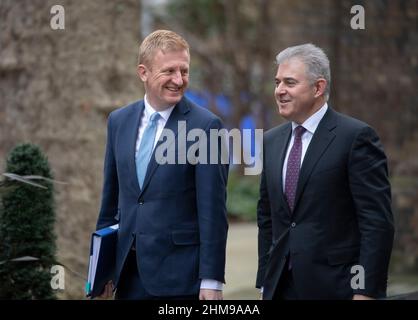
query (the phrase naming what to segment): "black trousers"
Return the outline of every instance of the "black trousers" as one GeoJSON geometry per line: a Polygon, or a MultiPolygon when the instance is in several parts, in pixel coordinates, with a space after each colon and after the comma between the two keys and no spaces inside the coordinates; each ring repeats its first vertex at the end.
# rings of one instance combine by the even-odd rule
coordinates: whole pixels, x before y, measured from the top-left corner
{"type": "Polygon", "coordinates": [[[136,258],[136,251],[131,250],[125,262],[123,269],[121,273],[119,282],[116,290],[115,299],[120,300],[198,300],[198,294],[194,295],[180,296],[165,296],[161,297],[152,295],[147,292],[144,287],[138,270],[136,258]]]}
{"type": "Polygon", "coordinates": [[[286,259],[286,263],[285,265],[274,294],[272,300],[298,300],[298,297],[296,289],[294,282],[292,271],[292,269],[289,270],[289,266],[288,259],[286,259]]]}

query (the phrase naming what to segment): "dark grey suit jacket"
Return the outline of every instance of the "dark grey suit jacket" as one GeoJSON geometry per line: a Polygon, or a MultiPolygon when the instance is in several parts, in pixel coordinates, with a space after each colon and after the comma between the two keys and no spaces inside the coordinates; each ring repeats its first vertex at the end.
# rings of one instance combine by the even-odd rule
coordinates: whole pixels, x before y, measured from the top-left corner
{"type": "Polygon", "coordinates": [[[362,122],[336,112],[330,107],[319,124],[307,150],[302,164],[297,188],[294,213],[290,212],[282,188],[282,168],[287,148],[291,135],[291,123],[286,123],[265,133],[263,166],[258,206],[259,246],[259,263],[256,287],[264,287],[263,299],[272,299],[285,263],[285,259],[290,255],[296,289],[301,299],[350,299],[354,293],[383,298],[386,294],[388,267],[392,247],[394,231],[391,207],[391,191],[388,179],[387,160],[378,137],[371,127],[362,122]],[[351,279],[360,273],[351,273],[351,267],[358,264],[364,268],[364,288],[351,288],[351,279]]]}

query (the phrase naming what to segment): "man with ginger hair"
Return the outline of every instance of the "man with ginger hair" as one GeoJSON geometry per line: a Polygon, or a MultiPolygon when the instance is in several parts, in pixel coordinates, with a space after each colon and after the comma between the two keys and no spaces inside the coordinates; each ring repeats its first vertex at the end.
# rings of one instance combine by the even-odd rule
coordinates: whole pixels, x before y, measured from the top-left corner
{"type": "MultiPolygon", "coordinates": [[[[225,267],[226,242],[228,226],[226,216],[226,189],[228,166],[221,164],[188,163],[160,164],[155,157],[155,151],[162,142],[159,138],[163,130],[172,130],[176,137],[173,145],[178,145],[178,122],[186,122],[186,133],[193,129],[203,129],[209,137],[209,129],[223,129],[222,121],[210,112],[196,105],[183,96],[189,82],[190,53],[188,44],[182,37],[172,31],[157,30],[146,37],[140,46],[137,73],[145,88],[144,99],[130,104],[111,113],[108,119],[108,128],[104,170],[104,182],[101,207],[97,224],[97,229],[119,223],[115,279],[105,287],[102,297],[112,296],[112,289],[116,288],[116,299],[163,300],[193,299],[212,300],[222,299],[225,267]]],[[[175,160],[179,158],[176,148],[175,160]]]]}

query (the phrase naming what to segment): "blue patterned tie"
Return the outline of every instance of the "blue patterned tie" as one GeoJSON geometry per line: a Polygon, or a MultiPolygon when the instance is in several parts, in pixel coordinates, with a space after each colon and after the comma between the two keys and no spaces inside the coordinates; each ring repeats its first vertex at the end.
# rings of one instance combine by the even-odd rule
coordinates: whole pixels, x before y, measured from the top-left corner
{"type": "Polygon", "coordinates": [[[136,163],[136,168],[139,185],[142,188],[146,174],[148,165],[152,154],[157,128],[157,122],[160,116],[159,113],[155,112],[151,116],[148,124],[143,134],[138,152],[135,159],[136,163]]]}
{"type": "Polygon", "coordinates": [[[291,212],[293,212],[294,208],[296,192],[298,181],[301,162],[302,148],[302,143],[301,139],[303,134],[306,130],[303,126],[298,126],[294,129],[295,135],[293,145],[289,154],[287,165],[285,185],[285,193],[286,199],[289,205],[291,212]]]}

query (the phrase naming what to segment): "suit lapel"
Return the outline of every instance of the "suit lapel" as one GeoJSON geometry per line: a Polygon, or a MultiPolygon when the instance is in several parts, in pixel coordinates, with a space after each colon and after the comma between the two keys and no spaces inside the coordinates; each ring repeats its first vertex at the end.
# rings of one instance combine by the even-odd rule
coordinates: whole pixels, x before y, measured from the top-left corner
{"type": "Polygon", "coordinates": [[[272,166],[273,170],[272,174],[273,178],[272,181],[279,184],[277,186],[279,191],[278,193],[280,202],[285,204],[284,206],[290,215],[290,209],[284,196],[283,183],[283,166],[286,154],[287,147],[290,139],[292,130],[291,123],[288,123],[281,131],[273,142],[272,151],[271,153],[272,157],[269,162],[273,164],[272,166]],[[273,155],[278,155],[278,164],[277,162],[277,158],[273,155]]]}
{"type": "Polygon", "coordinates": [[[319,124],[313,136],[305,155],[300,172],[296,194],[295,199],[295,210],[302,193],[305,186],[312,172],[319,160],[335,137],[335,134],[331,131],[337,126],[336,121],[333,110],[330,107],[319,124]]]}
{"type": "MultiPolygon", "coordinates": [[[[183,121],[187,120],[185,114],[189,111],[189,107],[185,98],[183,98],[174,108],[170,116],[165,125],[164,129],[171,130],[174,134],[175,139],[174,139],[173,143],[177,143],[177,135],[179,130],[186,130],[186,128],[178,128],[178,122],[183,120],[183,121]]],[[[144,181],[143,187],[140,193],[141,195],[148,185],[155,171],[159,165],[155,158],[155,151],[163,141],[158,141],[154,149],[148,166],[146,175],[144,181]]]]}
{"type": "Polygon", "coordinates": [[[128,133],[127,142],[128,149],[127,151],[128,155],[128,159],[129,171],[133,173],[132,177],[134,177],[131,181],[132,186],[138,194],[140,189],[139,185],[136,172],[135,153],[136,147],[136,143],[138,136],[138,131],[140,124],[141,117],[143,113],[144,109],[144,104],[143,100],[135,105],[132,111],[124,124],[125,128],[127,128],[127,135],[128,133]]]}

